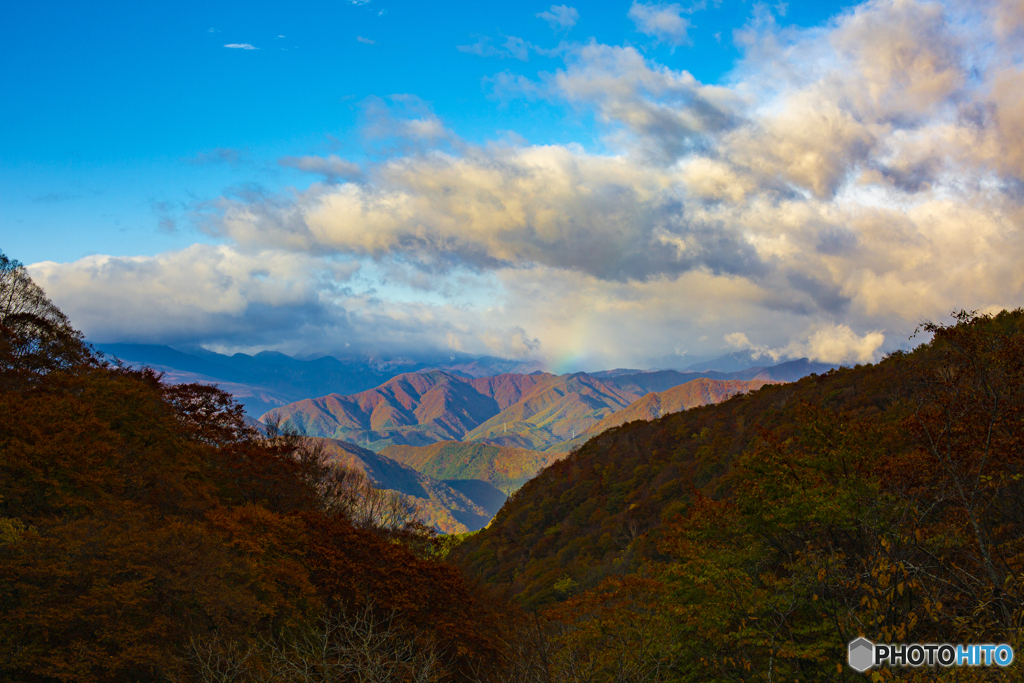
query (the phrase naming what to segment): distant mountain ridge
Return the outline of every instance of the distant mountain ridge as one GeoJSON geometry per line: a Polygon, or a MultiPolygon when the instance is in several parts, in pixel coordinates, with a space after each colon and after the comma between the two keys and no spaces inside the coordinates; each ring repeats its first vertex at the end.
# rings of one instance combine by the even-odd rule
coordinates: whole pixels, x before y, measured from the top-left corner
{"type": "Polygon", "coordinates": [[[299,359],[275,351],[264,351],[251,356],[239,353],[229,356],[198,347],[177,349],[162,345],[123,343],[95,343],[95,348],[134,367],[147,366],[165,373],[165,381],[173,383],[195,383],[216,384],[236,397],[254,419],[273,408],[307,398],[336,393],[350,394],[373,388],[402,373],[421,371],[434,367],[444,369],[469,377],[480,377],[506,372],[530,373],[543,367],[533,361],[522,362],[492,357],[473,358],[462,354],[444,359],[450,364],[438,363],[437,359],[418,360],[408,359],[386,360],[365,356],[338,359],[332,356],[299,359]]]}
{"type": "MultiPolygon", "coordinates": [[[[683,373],[673,370],[606,375],[600,378],[583,372],[558,376],[543,372],[527,375],[507,373],[490,377],[468,378],[438,370],[399,375],[373,389],[349,395],[335,394],[295,402],[269,411],[260,420],[290,423],[308,435],[346,440],[378,452],[391,445],[423,446],[442,441],[480,442],[500,446],[543,451],[590,432],[596,424],[648,394],[665,391],[696,379],[742,382],[790,381],[794,376],[805,376],[814,365],[803,359],[768,368],[751,368],[735,373],[683,373]]],[[[704,386],[707,397],[723,395],[704,386]]],[[[750,389],[736,385],[736,392],[750,389]]]]}

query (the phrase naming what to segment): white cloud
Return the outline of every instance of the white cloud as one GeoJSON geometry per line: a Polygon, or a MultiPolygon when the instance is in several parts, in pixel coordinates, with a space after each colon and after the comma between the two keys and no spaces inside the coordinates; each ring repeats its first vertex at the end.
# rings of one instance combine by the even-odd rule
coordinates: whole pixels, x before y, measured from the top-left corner
{"type": "Polygon", "coordinates": [[[375,45],[376,41],[366,38],[362,36],[356,36],[356,40],[361,43],[371,45],[375,45]]]}
{"type": "Polygon", "coordinates": [[[777,362],[783,357],[784,353],[781,349],[772,349],[766,346],[760,345],[756,345],[750,341],[746,334],[741,332],[734,332],[722,336],[728,347],[740,350],[746,350],[751,352],[751,356],[755,359],[765,358],[771,360],[771,362],[777,362]]]}
{"type": "Polygon", "coordinates": [[[579,13],[575,8],[564,5],[552,5],[548,11],[542,12],[535,15],[536,17],[544,20],[556,31],[571,29],[577,22],[579,18],[579,13]]]}
{"type": "Polygon", "coordinates": [[[860,336],[844,324],[834,324],[821,327],[811,332],[806,342],[792,344],[787,350],[792,356],[807,356],[812,360],[830,363],[841,363],[846,362],[869,363],[878,361],[878,351],[886,339],[880,331],[872,331],[860,336]]]}
{"type": "Polygon", "coordinates": [[[224,47],[226,48],[248,50],[256,50],[260,49],[248,43],[233,43],[231,44],[225,44],[224,47]]]}
{"type": "Polygon", "coordinates": [[[728,346],[742,350],[748,349],[753,347],[753,345],[748,338],[745,333],[739,332],[735,332],[724,335],[723,339],[724,339],[728,346]]]}
{"type": "MultiPolygon", "coordinates": [[[[573,335],[561,307],[601,308],[578,292],[587,292],[620,318],[655,310],[716,340],[739,329],[759,331],[754,351],[857,362],[877,355],[887,342],[898,345],[921,318],[938,318],[954,307],[1018,306],[1024,298],[1022,199],[1014,189],[1024,182],[1024,102],[1012,85],[1019,70],[996,53],[971,51],[970,34],[931,4],[877,1],[851,10],[825,29],[780,30],[768,14],[755,18],[743,39],[748,53],[731,84],[713,86],[649,60],[634,49],[590,43],[576,46],[565,56],[565,67],[539,82],[505,72],[492,79],[495,90],[558,99],[592,111],[608,128],[611,154],[597,155],[566,146],[458,146],[389,159],[372,169],[357,185],[317,186],[283,203],[224,200],[216,234],[242,244],[311,253],[355,254],[380,260],[395,259],[441,278],[458,265],[496,273],[510,291],[507,309],[536,311],[515,321],[548,351],[562,347],[559,335],[573,335]],[[544,295],[551,307],[538,312],[538,293],[521,280],[543,272],[546,286],[563,272],[575,294],[544,295]],[[728,324],[729,315],[743,315],[743,325],[728,324]],[[687,306],[666,304],[682,296],[687,306]]],[[[430,140],[452,140],[437,117],[422,108],[406,117],[382,116],[378,128],[409,136],[417,127],[434,132],[430,140]]],[[[647,320],[652,344],[666,344],[673,333],[647,320]]],[[[605,343],[602,358],[631,346],[624,340],[605,343]]],[[[604,340],[619,339],[620,331],[601,327],[604,340]]],[[[696,333],[686,344],[702,354],[696,333]]]]}
{"type": "Polygon", "coordinates": [[[552,97],[562,98],[578,106],[591,106],[601,121],[615,126],[621,134],[619,144],[629,143],[638,152],[653,159],[671,161],[694,150],[703,143],[701,136],[726,131],[736,125],[748,106],[741,92],[728,88],[702,84],[688,72],[672,70],[660,65],[649,63],[636,49],[591,43],[580,47],[566,57],[567,66],[549,78],[547,84],[552,97]]]}

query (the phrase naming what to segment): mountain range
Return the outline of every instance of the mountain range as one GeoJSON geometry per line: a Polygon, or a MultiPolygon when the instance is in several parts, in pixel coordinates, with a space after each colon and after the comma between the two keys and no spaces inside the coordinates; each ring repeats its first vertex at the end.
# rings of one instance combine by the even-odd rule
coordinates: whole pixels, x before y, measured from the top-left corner
{"type": "Polygon", "coordinates": [[[606,429],[637,420],[652,420],[671,413],[720,401],[781,381],[766,379],[742,380],[699,377],[661,391],[641,392],[687,379],[687,375],[676,371],[607,375],[602,379],[582,373],[558,376],[546,373],[506,374],[483,378],[464,378],[438,370],[400,375],[371,390],[352,395],[334,395],[300,401],[268,412],[262,420],[292,427],[335,448],[341,461],[362,470],[380,487],[400,491],[423,511],[424,520],[444,532],[475,530],[487,524],[506,499],[539,472],[606,429]]]}

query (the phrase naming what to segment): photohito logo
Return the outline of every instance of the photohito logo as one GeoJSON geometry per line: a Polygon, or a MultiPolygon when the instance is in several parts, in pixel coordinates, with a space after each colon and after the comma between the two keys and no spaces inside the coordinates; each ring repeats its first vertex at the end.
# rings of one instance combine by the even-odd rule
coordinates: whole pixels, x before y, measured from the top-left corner
{"type": "Polygon", "coordinates": [[[886,664],[890,666],[933,666],[938,665],[943,667],[960,666],[1008,666],[1014,661],[1014,653],[1012,647],[1006,644],[995,645],[987,644],[954,645],[950,644],[875,644],[864,638],[859,638],[849,643],[848,650],[848,662],[851,668],[859,672],[863,672],[873,667],[886,664]]]}

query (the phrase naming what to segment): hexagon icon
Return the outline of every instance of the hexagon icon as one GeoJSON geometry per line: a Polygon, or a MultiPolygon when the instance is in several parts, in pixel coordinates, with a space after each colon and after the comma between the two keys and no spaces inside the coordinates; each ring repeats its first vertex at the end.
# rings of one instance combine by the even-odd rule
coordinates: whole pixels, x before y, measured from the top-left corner
{"type": "Polygon", "coordinates": [[[873,643],[864,638],[859,638],[849,643],[848,660],[850,667],[859,672],[863,672],[871,668],[874,663],[874,648],[873,643]]]}

